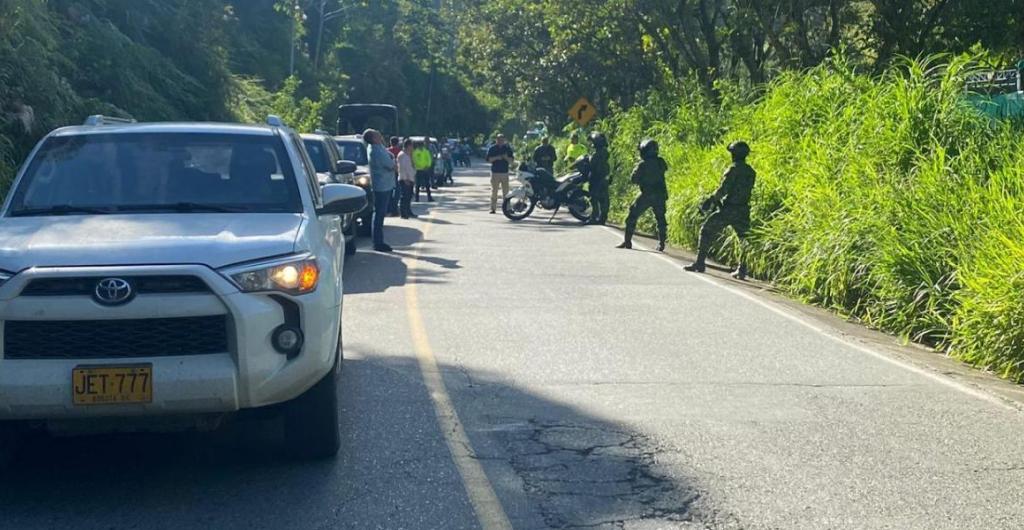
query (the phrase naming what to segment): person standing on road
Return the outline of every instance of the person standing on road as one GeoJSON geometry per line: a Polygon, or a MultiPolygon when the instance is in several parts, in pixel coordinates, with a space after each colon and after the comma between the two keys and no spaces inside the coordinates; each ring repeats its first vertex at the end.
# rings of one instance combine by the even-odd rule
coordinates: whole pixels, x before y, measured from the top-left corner
{"type": "Polygon", "coordinates": [[[631,206],[625,225],[625,240],[616,248],[632,249],[632,240],[639,218],[648,208],[652,209],[656,220],[659,240],[658,251],[664,251],[667,237],[666,204],[668,196],[665,178],[668,166],[665,160],[659,156],[659,145],[654,139],[647,139],[640,143],[639,150],[641,159],[633,171],[631,181],[640,187],[641,193],[631,206]]]}
{"type": "Polygon", "coordinates": [[[570,139],[570,143],[566,149],[566,154],[564,160],[566,164],[571,166],[579,157],[587,154],[587,148],[579,142],[579,133],[573,133],[570,139]]]}
{"type": "Polygon", "coordinates": [[[385,147],[382,134],[373,129],[367,129],[363,134],[363,140],[368,146],[369,167],[372,184],[374,205],[372,234],[374,249],[381,252],[391,252],[392,248],[384,242],[383,234],[384,220],[388,212],[389,203],[395,187],[395,160],[385,147]]]}
{"type": "Polygon", "coordinates": [[[413,161],[416,172],[415,195],[415,200],[420,203],[420,193],[422,189],[426,189],[427,201],[432,201],[431,181],[433,178],[433,156],[424,141],[416,141],[414,145],[413,154],[413,161]]]}
{"type": "Polygon", "coordinates": [[[446,140],[441,143],[441,160],[443,164],[443,177],[440,181],[445,184],[453,184],[454,159],[451,148],[446,140]]]}
{"type": "Polygon", "coordinates": [[[407,138],[404,143],[403,148],[397,155],[397,163],[399,175],[399,185],[401,192],[401,196],[399,210],[400,214],[403,219],[413,218],[418,217],[411,211],[411,203],[413,195],[413,190],[416,180],[416,171],[413,162],[413,141],[407,138]]]}
{"type": "Polygon", "coordinates": [[[499,133],[496,138],[496,142],[488,151],[486,155],[486,161],[491,164],[491,204],[490,213],[495,215],[497,206],[499,186],[503,197],[509,193],[509,175],[510,165],[514,160],[514,153],[512,147],[506,143],[505,135],[499,133]]]}
{"type": "Polygon", "coordinates": [[[557,158],[557,154],[555,148],[550,143],[549,137],[545,136],[542,140],[541,144],[534,150],[533,157],[533,161],[537,167],[545,169],[554,176],[554,164],[557,158]]]}
{"type": "Polygon", "coordinates": [[[602,225],[606,224],[610,206],[609,188],[611,183],[608,144],[607,139],[603,133],[595,132],[590,135],[590,141],[594,148],[594,152],[591,156],[590,166],[591,170],[589,186],[592,208],[592,212],[589,224],[602,225]]]}
{"type": "MultiPolygon", "coordinates": [[[[397,184],[389,203],[389,216],[397,216],[399,213],[399,203],[401,196],[401,186],[397,184]]],[[[401,140],[398,136],[392,136],[389,140],[390,146],[387,151],[396,159],[396,184],[398,179],[397,162],[398,154],[402,151],[401,140]]]]}
{"type": "Polygon", "coordinates": [[[745,161],[751,150],[746,142],[740,141],[729,145],[727,150],[731,153],[733,164],[726,172],[720,186],[713,195],[707,198],[700,207],[702,212],[715,211],[705,221],[700,232],[697,257],[694,263],[684,267],[688,272],[705,272],[705,262],[714,239],[721,230],[728,226],[733,228],[740,239],[741,256],[739,266],[731,275],[737,279],[744,280],[747,274],[744,252],[744,241],[750,225],[750,201],[757,174],[745,161]]]}

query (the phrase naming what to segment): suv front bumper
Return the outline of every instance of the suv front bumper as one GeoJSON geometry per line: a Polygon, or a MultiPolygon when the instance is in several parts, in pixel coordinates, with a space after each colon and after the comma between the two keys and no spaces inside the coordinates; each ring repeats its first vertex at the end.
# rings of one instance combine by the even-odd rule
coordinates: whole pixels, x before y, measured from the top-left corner
{"type": "Polygon", "coordinates": [[[84,350],[79,358],[6,358],[4,341],[0,341],[0,419],[40,420],[108,416],[142,416],[229,412],[270,405],[293,399],[311,387],[333,368],[339,337],[341,304],[325,288],[297,297],[280,294],[243,293],[214,270],[198,265],[168,266],[31,269],[15,276],[0,287],[0,337],[5,337],[6,321],[51,321],[167,319],[223,315],[227,317],[227,348],[222,352],[165,356],[147,356],[145,351],[129,357],[103,358],[84,350]],[[26,284],[40,278],[90,278],[160,276],[199,277],[209,288],[209,292],[187,293],[140,294],[126,306],[104,307],[87,296],[20,296],[26,284]],[[78,366],[115,366],[130,364],[152,364],[153,390],[151,403],[81,406],[72,404],[72,370],[78,366]],[[285,321],[283,302],[297,305],[305,340],[301,353],[291,359],[275,351],[271,343],[272,331],[285,321]]]}

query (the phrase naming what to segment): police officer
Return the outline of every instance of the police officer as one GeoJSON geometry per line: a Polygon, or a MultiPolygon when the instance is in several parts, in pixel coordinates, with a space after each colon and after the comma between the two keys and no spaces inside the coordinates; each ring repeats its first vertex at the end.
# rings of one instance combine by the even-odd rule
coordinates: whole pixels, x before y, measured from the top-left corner
{"type": "Polygon", "coordinates": [[[601,225],[606,224],[610,206],[609,188],[610,184],[610,171],[608,142],[604,134],[599,132],[593,132],[589,138],[594,150],[590,160],[590,172],[589,188],[592,206],[592,212],[589,224],[601,225]]]}
{"type": "MultiPolygon", "coordinates": [[[[706,220],[701,229],[699,238],[698,255],[695,262],[685,267],[687,271],[704,272],[706,259],[712,242],[716,235],[727,226],[732,226],[742,243],[749,229],[750,219],[750,200],[757,173],[745,161],[751,150],[746,142],[739,141],[729,145],[728,150],[732,155],[733,164],[726,172],[720,186],[716,192],[702,203],[701,210],[707,212],[716,209],[706,220]]],[[[740,264],[732,276],[741,280],[745,279],[747,272],[742,254],[740,264]]]]}
{"type": "Polygon", "coordinates": [[[640,161],[632,172],[631,181],[640,187],[641,193],[631,207],[626,221],[625,232],[625,240],[616,248],[631,249],[632,245],[631,241],[638,221],[641,216],[648,208],[652,209],[656,220],[659,240],[658,251],[664,251],[667,237],[666,204],[668,196],[665,178],[668,166],[665,160],[659,156],[659,145],[654,139],[646,139],[639,144],[640,161]]]}

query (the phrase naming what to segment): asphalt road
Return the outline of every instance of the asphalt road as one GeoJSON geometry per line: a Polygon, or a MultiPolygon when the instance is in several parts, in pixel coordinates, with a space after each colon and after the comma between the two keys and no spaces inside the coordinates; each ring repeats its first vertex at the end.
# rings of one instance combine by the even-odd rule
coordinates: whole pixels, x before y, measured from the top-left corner
{"type": "Polygon", "coordinates": [[[650,252],[614,250],[620,236],[608,229],[579,226],[565,214],[548,223],[542,213],[518,225],[486,212],[487,179],[480,170],[458,172],[456,186],[436,194],[437,203],[418,206],[419,220],[389,221],[388,239],[398,252],[388,255],[362,251],[347,264],[345,322],[346,359],[342,387],[344,446],[336,462],[295,464],[261,449],[281,427],[273,420],[248,421],[212,434],[39,438],[0,479],[0,528],[503,528],[506,522],[515,528],[1019,528],[1024,517],[1024,419],[1018,411],[925,370],[909,369],[888,355],[837,339],[829,326],[732,290],[730,282],[684,274],[673,261],[650,252]]]}

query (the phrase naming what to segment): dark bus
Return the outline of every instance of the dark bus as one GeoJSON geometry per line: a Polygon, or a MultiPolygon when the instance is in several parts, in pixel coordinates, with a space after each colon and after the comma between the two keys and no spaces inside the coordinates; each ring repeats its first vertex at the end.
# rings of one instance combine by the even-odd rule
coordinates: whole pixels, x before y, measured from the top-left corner
{"type": "Polygon", "coordinates": [[[368,128],[373,128],[379,131],[386,137],[399,135],[399,116],[397,106],[385,104],[346,104],[339,106],[337,129],[337,135],[361,134],[368,128]]]}

